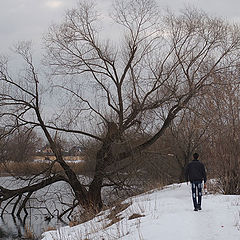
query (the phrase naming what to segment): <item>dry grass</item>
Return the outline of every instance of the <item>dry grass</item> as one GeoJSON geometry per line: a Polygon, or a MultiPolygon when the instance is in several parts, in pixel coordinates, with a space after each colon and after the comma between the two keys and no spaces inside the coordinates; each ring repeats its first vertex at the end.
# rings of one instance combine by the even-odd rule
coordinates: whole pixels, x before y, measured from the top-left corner
{"type": "Polygon", "coordinates": [[[162,182],[158,182],[158,181],[156,182],[150,182],[145,185],[144,188],[143,192],[146,193],[153,190],[157,189],[160,190],[164,188],[164,186],[165,186],[167,185],[162,182]]]}
{"type": "Polygon", "coordinates": [[[91,220],[97,216],[100,217],[98,216],[104,215],[104,211],[109,210],[110,210],[110,214],[107,216],[105,217],[108,219],[113,223],[109,225],[109,226],[121,220],[117,215],[123,211],[131,205],[131,203],[124,203],[120,202],[116,203],[116,202],[109,206],[105,206],[100,213],[96,214],[95,212],[87,211],[82,211],[82,209],[78,209],[80,210],[76,212],[74,216],[72,216],[72,220],[69,222],[69,226],[71,227],[87,222],[91,220]]]}
{"type": "Polygon", "coordinates": [[[35,239],[35,237],[32,229],[30,225],[25,225],[24,229],[25,227],[25,238],[28,239],[35,239]]]}
{"type": "Polygon", "coordinates": [[[53,239],[66,240],[74,239],[79,240],[95,240],[102,239],[106,240],[109,239],[114,240],[121,239],[125,236],[129,235],[133,230],[137,232],[139,240],[143,240],[144,238],[141,232],[142,217],[145,217],[145,214],[155,207],[157,206],[153,206],[151,201],[149,201],[148,195],[142,195],[142,202],[135,202],[131,200],[131,198],[129,202],[114,202],[112,206],[107,208],[103,211],[96,215],[86,212],[82,213],[80,210],[77,214],[76,217],[69,225],[71,227],[81,223],[83,223],[77,232],[76,229],[70,230],[70,234],[66,234],[59,228],[52,236],[53,239]],[[92,219],[91,221],[87,222],[88,219],[92,219]],[[98,217],[95,220],[94,217],[98,217]]]}
{"type": "Polygon", "coordinates": [[[107,217],[111,222],[104,227],[106,228],[122,220],[123,218],[119,216],[120,213],[126,209],[132,204],[129,203],[118,203],[117,205],[112,208],[111,209],[110,213],[107,217]]]}
{"type": "Polygon", "coordinates": [[[207,192],[211,194],[223,193],[222,192],[220,186],[220,184],[216,181],[213,180],[212,182],[211,180],[207,182],[207,192]]]}
{"type": "MultiPolygon", "coordinates": [[[[23,176],[27,176],[35,174],[37,174],[45,169],[46,170],[50,168],[50,164],[49,163],[41,162],[8,162],[4,163],[0,163],[0,174],[3,175],[10,175],[23,176]]],[[[83,174],[85,170],[85,164],[82,162],[78,163],[71,163],[67,164],[77,173],[75,174],[83,174]]],[[[57,162],[51,169],[52,172],[59,172],[63,171],[61,167],[57,162]]]]}
{"type": "Polygon", "coordinates": [[[137,218],[144,217],[146,216],[141,214],[135,213],[134,213],[127,219],[130,220],[137,218]]]}
{"type": "Polygon", "coordinates": [[[235,221],[235,225],[238,231],[240,231],[240,211],[238,211],[236,215],[235,221]]]}
{"type": "Polygon", "coordinates": [[[69,227],[73,227],[79,224],[79,222],[77,221],[71,220],[73,221],[71,221],[68,223],[69,227]]]}
{"type": "Polygon", "coordinates": [[[57,227],[48,226],[45,230],[45,232],[50,231],[58,230],[55,228],[57,227]]]}
{"type": "Polygon", "coordinates": [[[110,214],[106,217],[109,217],[107,218],[111,220],[113,219],[120,213],[126,209],[132,204],[130,203],[120,203],[122,202],[119,203],[113,207],[112,206],[110,214]]]}
{"type": "Polygon", "coordinates": [[[79,208],[77,212],[78,213],[75,213],[72,217],[71,221],[69,222],[69,226],[71,227],[87,222],[91,220],[95,217],[96,217],[96,213],[94,212],[83,210],[81,209],[83,208],[79,208]]]}

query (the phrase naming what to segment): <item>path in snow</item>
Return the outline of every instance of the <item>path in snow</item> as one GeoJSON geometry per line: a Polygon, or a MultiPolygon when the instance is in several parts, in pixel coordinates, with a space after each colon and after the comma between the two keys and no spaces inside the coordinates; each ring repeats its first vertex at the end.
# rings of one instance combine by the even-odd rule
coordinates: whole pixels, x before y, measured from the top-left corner
{"type": "MultiPolygon", "coordinates": [[[[193,211],[193,206],[192,202],[190,185],[182,184],[171,186],[161,191],[153,193],[153,194],[158,204],[156,210],[158,214],[158,218],[150,226],[143,224],[141,228],[143,239],[161,239],[157,237],[161,235],[163,240],[220,240],[240,240],[240,231],[237,230],[236,224],[238,220],[240,208],[240,200],[239,196],[208,195],[203,195],[202,208],[204,210],[197,212],[193,211]],[[154,231],[153,229],[153,225],[154,223],[154,231]]],[[[127,240],[132,238],[123,238],[127,240]]]]}

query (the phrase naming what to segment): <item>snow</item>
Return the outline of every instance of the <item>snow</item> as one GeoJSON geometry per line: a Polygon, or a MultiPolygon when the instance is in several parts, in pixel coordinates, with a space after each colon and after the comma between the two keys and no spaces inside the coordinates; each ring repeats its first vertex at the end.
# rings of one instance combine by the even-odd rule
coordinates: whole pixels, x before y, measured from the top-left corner
{"type": "Polygon", "coordinates": [[[240,239],[240,196],[231,196],[216,194],[208,194],[203,196],[202,206],[202,210],[197,212],[193,211],[190,185],[184,183],[180,184],[175,184],[168,186],[161,190],[155,190],[126,200],[122,203],[129,203],[128,207],[116,215],[122,219],[114,224],[110,224],[112,220],[108,219],[111,210],[106,210],[93,219],[89,221],[73,227],[62,227],[55,231],[51,231],[43,233],[43,240],[76,240],[80,239],[97,240],[112,240],[116,239],[127,240],[157,240],[161,239],[166,240],[236,240],[240,239]],[[128,220],[134,213],[139,214],[144,216],[128,220]]]}

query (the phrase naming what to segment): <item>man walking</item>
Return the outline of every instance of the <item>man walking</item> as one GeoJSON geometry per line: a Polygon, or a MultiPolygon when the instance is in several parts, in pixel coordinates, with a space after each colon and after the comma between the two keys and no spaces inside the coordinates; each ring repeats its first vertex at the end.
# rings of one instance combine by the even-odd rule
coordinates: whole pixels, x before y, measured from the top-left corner
{"type": "Polygon", "coordinates": [[[198,159],[199,155],[198,153],[194,153],[193,156],[194,159],[187,165],[185,173],[185,177],[187,182],[190,180],[192,187],[192,196],[194,208],[194,212],[195,211],[201,210],[202,190],[202,181],[204,181],[204,189],[206,186],[206,173],[205,169],[204,164],[199,161],[198,159]]]}

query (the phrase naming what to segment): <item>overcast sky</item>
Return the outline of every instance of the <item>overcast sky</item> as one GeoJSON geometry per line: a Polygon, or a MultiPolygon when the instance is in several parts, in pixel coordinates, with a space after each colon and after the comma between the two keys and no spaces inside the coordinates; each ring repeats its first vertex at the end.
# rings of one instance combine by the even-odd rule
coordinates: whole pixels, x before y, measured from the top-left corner
{"type": "MultiPolygon", "coordinates": [[[[74,7],[77,1],[78,0],[0,0],[0,53],[8,53],[10,47],[15,43],[22,40],[32,40],[38,50],[43,33],[46,32],[50,24],[58,21],[63,18],[65,10],[74,7]]],[[[208,12],[215,15],[219,15],[235,21],[240,21],[240,0],[157,0],[162,8],[168,6],[172,9],[178,10],[187,4],[191,4],[208,12]]],[[[107,11],[112,1],[110,0],[95,0],[99,5],[107,11]]]]}

